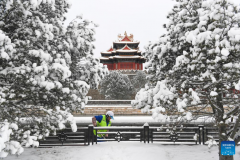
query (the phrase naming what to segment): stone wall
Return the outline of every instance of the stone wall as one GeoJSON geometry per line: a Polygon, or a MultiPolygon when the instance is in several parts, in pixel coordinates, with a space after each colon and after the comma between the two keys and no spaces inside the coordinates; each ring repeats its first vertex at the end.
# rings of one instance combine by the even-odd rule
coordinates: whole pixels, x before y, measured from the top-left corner
{"type": "MultiPolygon", "coordinates": [[[[87,95],[87,96],[91,96],[92,98],[92,100],[105,100],[105,96],[99,93],[100,92],[96,89],[90,89],[87,95]]],[[[133,99],[135,98],[135,94],[132,94],[130,99],[134,100],[133,99]]]]}
{"type": "Polygon", "coordinates": [[[105,100],[105,96],[99,93],[100,92],[96,89],[90,89],[87,95],[87,96],[91,96],[92,98],[92,100],[105,100]]]}
{"type": "Polygon", "coordinates": [[[126,104],[130,106],[131,104],[131,100],[89,100],[88,103],[88,105],[100,105],[98,106],[105,105],[125,105],[126,104]]]}

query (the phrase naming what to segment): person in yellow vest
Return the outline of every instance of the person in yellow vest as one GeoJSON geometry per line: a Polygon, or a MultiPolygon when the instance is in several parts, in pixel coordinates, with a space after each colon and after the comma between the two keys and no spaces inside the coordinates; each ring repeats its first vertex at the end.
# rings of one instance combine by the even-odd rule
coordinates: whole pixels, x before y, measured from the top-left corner
{"type": "MultiPolygon", "coordinates": [[[[92,117],[92,120],[93,126],[98,127],[104,127],[111,126],[111,119],[115,120],[114,119],[114,113],[111,111],[107,111],[106,115],[100,115],[92,117]]],[[[104,139],[102,138],[108,137],[108,134],[98,134],[97,137],[100,139],[104,139]]],[[[108,130],[98,130],[98,132],[108,132],[108,130]]],[[[96,136],[96,131],[95,130],[93,131],[95,136],[96,136]]]]}

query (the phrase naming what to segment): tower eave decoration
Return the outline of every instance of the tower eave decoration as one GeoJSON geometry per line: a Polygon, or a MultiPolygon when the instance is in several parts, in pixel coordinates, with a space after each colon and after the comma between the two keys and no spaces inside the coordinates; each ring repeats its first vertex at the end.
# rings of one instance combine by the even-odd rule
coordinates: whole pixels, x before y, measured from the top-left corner
{"type": "Polygon", "coordinates": [[[122,41],[126,41],[133,42],[133,36],[131,33],[129,37],[126,32],[126,30],[123,37],[121,34],[118,35],[119,41],[124,42],[122,41]]]}

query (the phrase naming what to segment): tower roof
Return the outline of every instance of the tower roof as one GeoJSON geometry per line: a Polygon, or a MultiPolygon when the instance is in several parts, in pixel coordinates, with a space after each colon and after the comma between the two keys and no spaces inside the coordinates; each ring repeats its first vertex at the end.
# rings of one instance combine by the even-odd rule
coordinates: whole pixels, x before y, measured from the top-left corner
{"type": "Polygon", "coordinates": [[[104,60],[117,59],[141,59],[145,60],[145,58],[141,56],[111,56],[109,57],[102,57],[99,59],[104,60]]]}
{"type": "Polygon", "coordinates": [[[106,51],[109,52],[113,51],[113,50],[112,46],[109,50],[106,51]]]}
{"type": "Polygon", "coordinates": [[[132,42],[128,37],[129,36],[125,36],[121,41],[125,41],[132,42]]]}
{"type": "Polygon", "coordinates": [[[127,44],[122,48],[115,51],[118,52],[138,52],[138,50],[130,48],[127,44]]]}
{"type": "Polygon", "coordinates": [[[127,45],[126,45],[120,50],[133,50],[127,45]]]}
{"type": "Polygon", "coordinates": [[[109,47],[111,48],[106,51],[100,53],[108,54],[111,54],[113,50],[114,51],[115,50],[111,47],[109,47]]]}

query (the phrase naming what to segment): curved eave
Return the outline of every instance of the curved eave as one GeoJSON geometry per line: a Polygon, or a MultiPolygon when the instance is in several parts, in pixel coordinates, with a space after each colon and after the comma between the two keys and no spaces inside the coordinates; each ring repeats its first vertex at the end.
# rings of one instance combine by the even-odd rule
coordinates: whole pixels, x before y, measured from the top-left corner
{"type": "Polygon", "coordinates": [[[112,56],[114,57],[109,57],[109,59],[127,59],[125,58],[130,59],[145,59],[143,57],[139,56],[112,56]]]}
{"type": "Polygon", "coordinates": [[[100,60],[109,60],[109,58],[101,57],[100,60]]]}
{"type": "Polygon", "coordinates": [[[101,52],[101,54],[112,54],[112,52],[101,52]]]}
{"type": "Polygon", "coordinates": [[[105,60],[119,59],[137,59],[146,60],[144,57],[140,56],[111,56],[107,58],[103,57],[101,57],[100,60],[104,60],[107,61],[105,60]]]}
{"type": "Polygon", "coordinates": [[[119,42],[112,42],[114,43],[125,44],[129,43],[130,44],[139,44],[141,42],[132,42],[126,41],[123,41],[119,42]]]}
{"type": "Polygon", "coordinates": [[[116,50],[116,52],[139,52],[136,50],[116,50]]]}

